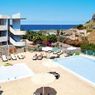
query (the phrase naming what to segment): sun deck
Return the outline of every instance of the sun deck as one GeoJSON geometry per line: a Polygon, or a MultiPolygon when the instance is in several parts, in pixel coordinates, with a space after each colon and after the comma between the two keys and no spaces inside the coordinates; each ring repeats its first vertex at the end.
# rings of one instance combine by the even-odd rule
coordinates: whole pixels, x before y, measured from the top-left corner
{"type": "MultiPolygon", "coordinates": [[[[42,64],[48,63],[49,65],[50,61],[47,61],[47,59],[38,60],[34,61],[33,62],[32,57],[35,53],[36,52],[30,53],[31,52],[26,52],[25,54],[26,58],[22,60],[13,61],[9,61],[9,63],[14,64],[24,63],[35,73],[40,73],[54,71],[58,72],[60,74],[60,78],[57,80],[46,86],[54,88],[57,92],[57,95],[64,95],[62,94],[67,95],[95,95],[95,87],[92,86],[88,83],[79,79],[79,78],[75,76],[63,69],[58,66],[56,67],[50,66],[52,67],[47,67],[42,64]]],[[[0,85],[2,90],[3,90],[3,94],[1,95],[33,95],[33,94],[36,90],[37,89],[41,87],[32,82],[32,77],[28,77],[30,78],[25,78],[17,80],[4,83],[0,83],[2,84],[0,85]]],[[[51,65],[53,64],[51,60],[51,64],[51,65]]]]}

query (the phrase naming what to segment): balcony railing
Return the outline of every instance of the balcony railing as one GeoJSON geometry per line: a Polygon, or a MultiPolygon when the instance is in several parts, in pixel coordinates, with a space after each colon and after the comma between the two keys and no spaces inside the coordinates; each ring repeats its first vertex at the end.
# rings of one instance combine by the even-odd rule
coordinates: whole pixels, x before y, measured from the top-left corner
{"type": "Polygon", "coordinates": [[[18,42],[11,37],[10,38],[10,42],[15,46],[16,46],[20,47],[25,46],[25,41],[20,41],[18,42]]]}
{"type": "Polygon", "coordinates": [[[11,26],[10,28],[10,32],[15,35],[25,35],[26,33],[26,31],[16,30],[14,30],[11,26]]]}
{"type": "Polygon", "coordinates": [[[5,25],[0,25],[0,30],[7,30],[9,28],[5,25]]]}
{"type": "Polygon", "coordinates": [[[6,42],[8,39],[8,37],[6,36],[1,36],[0,38],[0,42],[6,42]]]}

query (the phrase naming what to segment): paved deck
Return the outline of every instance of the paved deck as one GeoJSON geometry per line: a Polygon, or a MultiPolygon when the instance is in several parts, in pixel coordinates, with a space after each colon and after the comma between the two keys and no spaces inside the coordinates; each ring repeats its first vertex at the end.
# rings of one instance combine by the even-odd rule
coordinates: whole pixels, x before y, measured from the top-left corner
{"type": "MultiPolygon", "coordinates": [[[[95,87],[92,86],[88,83],[79,79],[79,78],[75,76],[70,73],[59,67],[52,67],[54,66],[48,67],[44,66],[43,63],[45,64],[45,63],[49,64],[50,62],[50,61],[47,61],[47,59],[40,60],[34,61],[32,59],[32,55],[33,57],[34,53],[30,53],[29,52],[25,53],[26,58],[22,60],[13,61],[9,61],[9,63],[13,64],[17,64],[24,63],[35,73],[46,72],[55,71],[59,73],[60,74],[60,78],[52,83],[46,86],[49,86],[53,88],[57,91],[57,95],[95,95],[95,87]]],[[[32,77],[29,77],[22,79],[8,82],[4,83],[0,83],[1,89],[2,91],[3,89],[3,91],[2,95],[33,95],[33,94],[37,88],[40,88],[38,84],[37,86],[36,84],[32,82],[32,77]]],[[[52,60],[51,62],[51,66],[52,64],[52,60]]]]}

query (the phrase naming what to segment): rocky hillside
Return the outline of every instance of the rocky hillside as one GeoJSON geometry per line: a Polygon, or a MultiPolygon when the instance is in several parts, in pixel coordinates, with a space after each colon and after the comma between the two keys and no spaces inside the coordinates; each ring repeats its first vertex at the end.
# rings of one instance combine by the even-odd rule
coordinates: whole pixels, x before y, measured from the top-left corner
{"type": "Polygon", "coordinates": [[[95,44],[95,32],[91,32],[88,36],[87,38],[89,42],[90,43],[95,44]]]}
{"type": "Polygon", "coordinates": [[[85,24],[84,25],[86,28],[88,33],[89,31],[89,34],[87,38],[89,42],[90,43],[91,43],[95,44],[95,13],[92,17],[92,19],[85,24]]]}
{"type": "Polygon", "coordinates": [[[84,25],[88,31],[88,32],[92,32],[95,31],[95,13],[92,17],[92,19],[86,22],[84,25]]]}
{"type": "Polygon", "coordinates": [[[69,45],[79,46],[83,43],[90,43],[95,44],[95,14],[94,14],[91,19],[92,20],[90,20],[83,25],[78,25],[75,29],[74,31],[74,29],[72,30],[64,31],[66,32],[63,31],[64,36],[65,35],[64,39],[64,43],[71,44],[69,45]],[[86,31],[87,36],[82,36],[80,31],[79,33],[78,30],[84,30],[85,29],[87,31],[87,33],[86,31]]]}

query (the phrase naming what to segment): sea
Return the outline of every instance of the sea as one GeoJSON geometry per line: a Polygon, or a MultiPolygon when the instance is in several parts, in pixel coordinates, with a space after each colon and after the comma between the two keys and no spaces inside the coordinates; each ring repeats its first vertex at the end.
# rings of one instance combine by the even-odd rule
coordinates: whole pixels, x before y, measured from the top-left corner
{"type": "Polygon", "coordinates": [[[24,30],[28,31],[35,30],[65,30],[75,27],[77,25],[21,25],[21,29],[24,30]]]}

